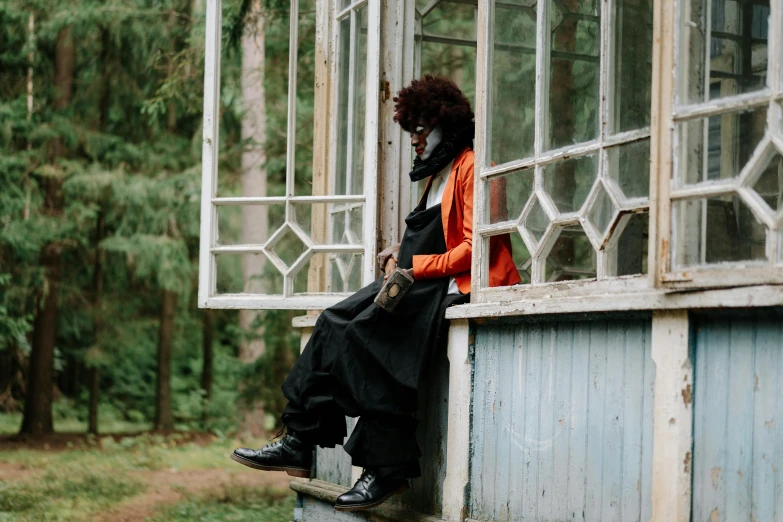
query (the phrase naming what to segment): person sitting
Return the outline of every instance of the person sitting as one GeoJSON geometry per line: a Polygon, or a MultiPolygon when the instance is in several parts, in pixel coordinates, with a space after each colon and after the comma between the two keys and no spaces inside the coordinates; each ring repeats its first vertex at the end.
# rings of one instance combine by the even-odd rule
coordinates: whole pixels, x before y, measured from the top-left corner
{"type": "MultiPolygon", "coordinates": [[[[403,241],[378,254],[379,267],[387,274],[324,312],[318,318],[311,337],[281,388],[288,402],[281,419],[288,431],[281,439],[259,449],[237,448],[231,456],[237,462],[255,469],[284,471],[295,477],[310,477],[314,446],[333,447],[343,443],[346,436],[345,416],[360,417],[344,447],[355,465],[365,469],[351,490],[338,497],[334,508],[340,512],[370,509],[408,488],[408,479],[421,476],[418,458],[422,455],[415,436],[418,393],[432,355],[446,338],[445,308],[470,301],[474,176],[474,116],[469,102],[453,81],[429,74],[400,90],[395,100],[394,121],[410,134],[410,142],[416,153],[410,177],[412,181],[428,180],[422,198],[407,217],[403,241]],[[385,280],[398,266],[415,280],[393,312],[389,312],[373,303],[385,280]]],[[[496,286],[513,285],[521,281],[512,259],[509,236],[492,237],[489,264],[489,285],[496,286]]]]}

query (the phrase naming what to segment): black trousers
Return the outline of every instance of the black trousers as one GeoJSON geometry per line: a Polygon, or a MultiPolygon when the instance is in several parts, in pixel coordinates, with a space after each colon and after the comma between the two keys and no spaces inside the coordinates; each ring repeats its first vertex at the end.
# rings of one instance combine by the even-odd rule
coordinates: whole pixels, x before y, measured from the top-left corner
{"type": "MultiPolygon", "coordinates": [[[[380,310],[372,302],[383,281],[368,286],[334,307],[323,312],[306,347],[283,386],[284,393],[289,400],[282,417],[283,423],[300,434],[308,442],[323,447],[332,447],[343,444],[347,453],[351,455],[353,465],[376,470],[380,476],[395,478],[415,478],[421,475],[418,458],[422,455],[416,439],[418,396],[418,386],[410,387],[391,377],[390,367],[395,362],[372,357],[357,338],[365,339],[353,329],[363,332],[370,322],[376,331],[390,327],[406,331],[415,336],[417,331],[398,318],[380,310]],[[359,418],[347,442],[346,416],[359,418]],[[375,323],[367,317],[375,314],[375,323]]],[[[436,310],[437,324],[433,333],[420,348],[426,355],[418,359],[419,378],[425,375],[435,350],[445,348],[449,323],[442,319],[448,306],[469,301],[469,295],[444,295],[436,310]]],[[[380,337],[377,342],[383,349],[394,350],[395,346],[387,346],[380,337]]]]}

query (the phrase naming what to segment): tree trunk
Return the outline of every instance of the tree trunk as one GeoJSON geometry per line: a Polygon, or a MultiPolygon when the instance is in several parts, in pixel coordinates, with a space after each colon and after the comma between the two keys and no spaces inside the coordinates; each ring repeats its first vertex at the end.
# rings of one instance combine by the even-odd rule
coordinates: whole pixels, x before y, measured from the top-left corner
{"type": "MultiPolygon", "coordinates": [[[[54,371],[53,365],[56,336],[57,310],[61,269],[61,246],[56,243],[49,243],[42,248],[39,259],[44,272],[44,284],[37,295],[36,302],[28,387],[21,432],[25,434],[53,433],[52,412],[53,379],[54,371]]],[[[67,107],[71,99],[75,57],[75,50],[70,26],[60,30],[57,39],[55,51],[55,72],[53,109],[58,112],[67,107]]],[[[48,177],[42,181],[44,192],[43,212],[51,216],[60,216],[63,210],[64,202],[62,191],[62,179],[58,177],[48,177]]],[[[49,160],[53,165],[57,159],[65,154],[65,145],[59,138],[51,142],[49,148],[49,160]]]]}
{"type": "Polygon", "coordinates": [[[204,421],[208,421],[208,408],[212,393],[213,367],[213,339],[214,335],[213,318],[212,310],[205,309],[202,316],[203,354],[203,366],[201,383],[204,394],[204,407],[202,416],[204,421]]]}
{"type": "MultiPolygon", "coordinates": [[[[102,314],[103,272],[103,256],[100,247],[100,243],[104,237],[105,223],[104,211],[100,209],[98,216],[96,226],[95,254],[93,281],[93,340],[95,346],[100,346],[100,339],[102,323],[102,314]]],[[[98,435],[98,412],[100,373],[98,366],[90,366],[87,373],[89,396],[88,433],[98,435]]]]}
{"type": "MultiPolygon", "coordinates": [[[[255,196],[266,196],[265,144],[266,138],[266,116],[264,82],[265,52],[265,37],[264,18],[260,0],[253,0],[242,38],[242,94],[244,114],[242,125],[242,140],[248,144],[242,155],[242,195],[246,197],[255,196]]],[[[252,363],[264,353],[263,329],[258,325],[261,312],[254,310],[240,310],[240,326],[249,337],[240,344],[240,360],[247,364],[252,363]]],[[[242,230],[243,242],[247,244],[263,244],[268,236],[268,210],[266,205],[249,205],[242,208],[242,230]]],[[[243,256],[243,266],[244,292],[263,293],[265,289],[260,278],[264,265],[263,256],[243,256]]],[[[264,411],[261,403],[244,410],[240,431],[259,436],[263,431],[264,411]]]]}
{"type": "Polygon", "coordinates": [[[163,289],[162,294],[157,364],[158,363],[156,399],[155,430],[171,430],[175,427],[173,422],[171,388],[170,382],[171,376],[171,361],[174,327],[174,320],[177,298],[177,293],[163,289]]]}

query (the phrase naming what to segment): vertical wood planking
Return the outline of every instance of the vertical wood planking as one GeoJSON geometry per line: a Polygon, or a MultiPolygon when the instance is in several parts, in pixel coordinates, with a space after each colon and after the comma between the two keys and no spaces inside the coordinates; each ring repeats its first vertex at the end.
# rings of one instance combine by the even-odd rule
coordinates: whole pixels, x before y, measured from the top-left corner
{"type": "Polygon", "coordinates": [[[714,522],[741,520],[768,520],[777,522],[783,518],[782,472],[783,432],[780,426],[783,421],[783,388],[780,377],[783,366],[783,328],[778,314],[756,314],[752,316],[699,315],[694,327],[696,370],[695,376],[694,435],[693,519],[714,522]]]}
{"type": "MultiPolygon", "coordinates": [[[[538,509],[538,475],[540,440],[539,438],[541,377],[542,333],[541,324],[533,324],[528,326],[523,351],[526,361],[526,372],[524,377],[525,401],[522,405],[524,409],[519,412],[525,419],[525,425],[521,440],[522,448],[522,463],[525,471],[523,483],[523,517],[534,517],[538,509]]],[[[479,349],[477,344],[477,364],[479,349]]]]}
{"type": "Polygon", "coordinates": [[[589,389],[588,394],[587,427],[588,439],[585,478],[585,520],[601,520],[602,498],[602,465],[604,454],[603,436],[605,431],[604,416],[605,407],[606,357],[607,352],[606,323],[601,322],[590,325],[589,389]]]}
{"type": "Polygon", "coordinates": [[[551,344],[554,350],[556,374],[554,379],[553,438],[553,471],[552,490],[548,500],[549,510],[554,518],[565,520],[572,519],[572,514],[569,509],[567,500],[569,489],[569,466],[570,456],[569,447],[570,439],[569,435],[573,426],[572,412],[573,408],[571,401],[573,377],[573,346],[575,341],[573,324],[565,323],[559,330],[557,344],[551,344]]]}
{"type": "MultiPolygon", "coordinates": [[[[751,515],[754,520],[775,520],[775,493],[776,479],[780,472],[775,472],[774,467],[781,462],[781,447],[775,447],[775,422],[780,423],[783,418],[777,411],[781,402],[780,385],[781,380],[780,349],[783,330],[779,327],[762,331],[756,330],[754,377],[754,404],[752,433],[753,437],[753,452],[752,457],[753,467],[751,477],[752,486],[751,515]]],[[[783,509],[778,514],[783,518],[783,509]]]]}
{"type": "Polygon", "coordinates": [[[652,389],[655,369],[651,359],[649,320],[520,321],[516,323],[477,327],[471,446],[470,517],[477,520],[525,520],[547,522],[554,520],[617,521],[647,520],[651,512],[651,481],[652,463],[652,389]]]}
{"type": "Polygon", "coordinates": [[[588,398],[590,383],[588,372],[581,370],[589,367],[590,341],[590,330],[582,325],[574,325],[572,350],[571,371],[573,378],[571,395],[570,399],[572,419],[569,434],[568,494],[566,500],[567,513],[575,520],[581,521],[585,520],[584,504],[585,500],[585,479],[588,429],[587,424],[588,398]]]}
{"type": "Polygon", "coordinates": [[[730,501],[726,503],[725,521],[743,520],[750,520],[751,473],[753,410],[753,390],[754,386],[753,359],[756,351],[741,348],[755,345],[752,324],[746,321],[739,324],[735,322],[732,326],[729,338],[729,365],[727,409],[725,414],[727,430],[726,443],[726,469],[724,469],[725,485],[730,501]]]}
{"type": "MultiPolygon", "coordinates": [[[[642,467],[643,453],[645,388],[643,379],[624,379],[622,392],[623,402],[623,419],[630,428],[622,432],[622,448],[627,457],[620,460],[623,475],[620,507],[621,519],[627,517],[633,517],[645,520],[641,515],[641,499],[638,493],[642,492],[642,467]]],[[[618,339],[624,353],[624,375],[645,375],[645,359],[650,357],[649,346],[639,331],[626,329],[618,339]]]]}
{"type": "MultiPolygon", "coordinates": [[[[625,379],[625,359],[624,324],[607,324],[606,343],[606,374],[603,447],[604,449],[601,490],[602,488],[601,520],[607,522],[621,522],[623,518],[621,507],[622,486],[626,478],[623,473],[624,469],[623,457],[624,443],[624,423],[633,423],[633,419],[624,418],[624,403],[627,398],[624,393],[625,379]]],[[[641,398],[641,390],[635,390],[635,397],[641,398]]],[[[640,346],[634,346],[636,352],[641,352],[640,346]]],[[[635,375],[641,375],[640,371],[635,375]]]]}

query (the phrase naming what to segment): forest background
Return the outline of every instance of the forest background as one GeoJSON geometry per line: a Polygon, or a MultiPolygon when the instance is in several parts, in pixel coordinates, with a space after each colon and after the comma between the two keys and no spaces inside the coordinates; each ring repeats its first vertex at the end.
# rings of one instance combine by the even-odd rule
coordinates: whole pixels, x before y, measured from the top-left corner
{"type": "MultiPolygon", "coordinates": [[[[290,327],[293,311],[243,312],[198,310],[196,300],[200,192],[205,0],[72,0],[68,1],[8,0],[0,6],[0,298],[0,430],[28,434],[50,433],[58,421],[70,420],[76,430],[195,429],[232,434],[242,427],[256,433],[273,428],[282,406],[279,387],[298,351],[298,336],[290,327]]],[[[220,162],[221,191],[240,195],[249,175],[261,181],[268,196],[284,191],[289,2],[285,0],[224,0],[220,162]]],[[[311,150],[315,2],[301,8],[300,34],[298,150],[311,150]]],[[[309,182],[311,164],[302,153],[297,165],[299,183],[309,182]]],[[[238,264],[222,276],[242,280],[242,267],[238,264]]],[[[226,226],[242,234],[240,216],[226,226]]]]}

